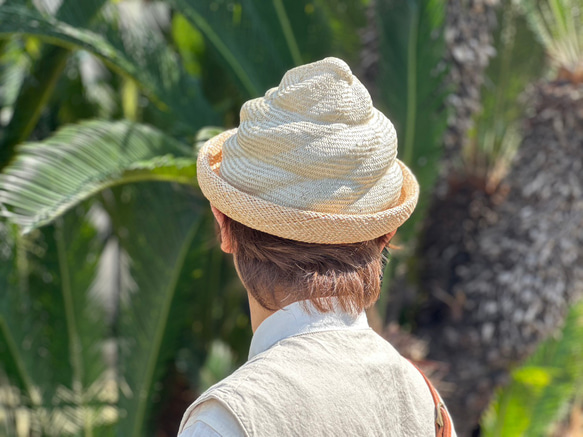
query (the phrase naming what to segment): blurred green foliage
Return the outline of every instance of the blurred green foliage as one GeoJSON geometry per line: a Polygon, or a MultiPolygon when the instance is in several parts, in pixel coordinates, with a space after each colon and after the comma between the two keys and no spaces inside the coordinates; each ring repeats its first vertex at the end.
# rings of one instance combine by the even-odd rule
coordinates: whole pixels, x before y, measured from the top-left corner
{"type": "Polygon", "coordinates": [[[521,0],[519,3],[534,33],[542,44],[553,66],[557,71],[558,78],[570,80],[574,83],[580,83],[583,79],[583,0],[521,0]]]}
{"type": "Polygon", "coordinates": [[[559,335],[544,342],[526,362],[512,373],[512,379],[509,386],[500,391],[482,420],[482,429],[486,437],[548,436],[552,425],[566,416],[572,400],[583,396],[583,345],[583,302],[571,307],[564,327],[559,335]]]}

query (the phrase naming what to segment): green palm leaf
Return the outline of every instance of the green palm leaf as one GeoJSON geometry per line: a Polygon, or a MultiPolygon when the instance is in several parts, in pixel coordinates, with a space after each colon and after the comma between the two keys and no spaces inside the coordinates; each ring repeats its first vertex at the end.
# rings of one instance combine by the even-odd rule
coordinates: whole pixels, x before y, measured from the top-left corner
{"type": "MultiPolygon", "coordinates": [[[[212,217],[202,199],[185,187],[154,183],[127,185],[103,192],[102,202],[109,213],[105,213],[94,200],[66,214],[55,224],[22,236],[4,222],[0,222],[0,284],[6,292],[0,298],[0,373],[6,373],[11,383],[21,389],[23,396],[16,408],[30,410],[30,421],[49,435],[72,435],[81,432],[105,435],[115,429],[118,435],[137,436],[151,435],[154,429],[152,408],[160,391],[160,384],[181,347],[187,346],[191,354],[188,366],[193,372],[203,361],[209,344],[229,323],[219,323],[235,301],[241,303],[242,293],[226,304],[223,278],[230,278],[220,266],[224,262],[215,242],[212,217]],[[23,258],[18,241],[26,241],[26,254],[23,258]],[[194,322],[205,328],[187,334],[194,322]],[[18,270],[19,263],[27,268],[18,270]]],[[[228,327],[227,334],[246,327],[228,327]]],[[[234,323],[238,319],[236,313],[228,318],[234,323]]]]}
{"type": "Polygon", "coordinates": [[[17,98],[26,74],[30,67],[30,60],[23,56],[23,49],[18,43],[15,38],[8,40],[0,40],[0,42],[5,44],[1,47],[0,56],[0,107],[11,110],[17,98]]]}
{"type": "Polygon", "coordinates": [[[223,64],[236,80],[245,98],[254,97],[264,93],[270,87],[277,86],[283,74],[291,67],[314,60],[324,55],[330,46],[331,34],[328,24],[320,7],[315,8],[312,2],[304,0],[275,0],[261,4],[248,0],[233,3],[190,0],[171,0],[171,4],[197,29],[202,33],[223,64]]]}
{"type": "MultiPolygon", "coordinates": [[[[0,342],[0,374],[6,373],[11,383],[21,389],[23,396],[16,409],[30,411],[31,424],[48,435],[108,435],[141,436],[154,434],[156,416],[154,406],[161,390],[161,383],[181,348],[186,346],[191,351],[189,366],[193,371],[203,362],[210,343],[219,333],[213,326],[225,329],[219,310],[227,312],[230,305],[224,302],[224,272],[221,267],[223,259],[215,243],[212,217],[204,201],[187,187],[156,183],[120,186],[104,192],[100,203],[93,200],[64,215],[57,223],[23,236],[0,221],[0,236],[5,237],[0,244],[0,285],[10,287],[0,298],[0,339],[11,338],[11,342],[0,342]],[[24,259],[25,271],[12,270],[22,257],[17,239],[29,241],[24,259]],[[195,323],[205,328],[189,333],[195,323]],[[209,256],[209,249],[214,246],[213,256],[209,256]]],[[[5,412],[6,407],[0,407],[0,418],[5,412]]],[[[244,295],[240,293],[235,301],[240,302],[244,295]]]]}
{"type": "Polygon", "coordinates": [[[123,122],[90,121],[64,128],[44,142],[21,145],[15,160],[0,176],[0,203],[12,210],[3,212],[27,231],[51,221],[76,204],[107,187],[128,182],[148,180],[169,180],[189,184],[195,183],[195,162],[190,149],[167,135],[148,126],[123,122]]]}
{"type": "Polygon", "coordinates": [[[37,11],[21,6],[3,6],[0,10],[0,37],[19,34],[36,36],[47,42],[70,49],[83,49],[99,57],[116,72],[134,81],[146,95],[174,120],[176,133],[192,135],[203,125],[214,122],[216,115],[204,97],[197,80],[186,73],[177,55],[160,35],[155,33],[139,32],[133,34],[130,30],[122,36],[113,23],[101,21],[98,33],[82,27],[75,27],[54,17],[43,15],[37,11]]]}
{"type": "MultiPolygon", "coordinates": [[[[28,371],[28,365],[18,351],[21,335],[15,335],[10,329],[11,317],[8,321],[5,314],[12,315],[8,310],[12,303],[8,300],[18,296],[11,296],[11,291],[22,287],[23,276],[27,273],[23,272],[25,264],[22,252],[22,238],[19,234],[16,227],[0,220],[0,287],[3,291],[0,302],[2,314],[0,318],[0,355],[4,370],[9,375],[19,388],[26,392],[29,398],[33,399],[35,390],[31,375],[28,371]]],[[[18,304],[13,306],[18,309],[18,304]]]]}
{"type": "MultiPolygon", "coordinates": [[[[14,146],[27,138],[36,124],[42,110],[50,97],[63,70],[70,52],[66,48],[56,47],[44,47],[40,57],[25,80],[14,104],[13,113],[20,114],[26,114],[26,118],[18,116],[12,118],[10,122],[6,127],[0,142],[0,171],[11,158],[14,146]]],[[[65,0],[61,5],[57,13],[57,17],[70,25],[85,26],[93,19],[107,0],[65,0]]],[[[3,11],[12,9],[10,5],[3,5],[0,17],[3,11]]]]}
{"type": "MultiPolygon", "coordinates": [[[[0,373],[4,373],[11,384],[20,389],[22,396],[13,409],[29,411],[29,424],[46,435],[65,435],[71,427],[91,433],[102,425],[104,409],[113,408],[109,401],[111,393],[107,394],[108,366],[101,353],[108,327],[103,322],[104,309],[95,295],[89,293],[106,243],[88,214],[89,205],[82,205],[77,211],[62,218],[55,225],[22,237],[13,226],[0,221],[0,234],[4,234],[0,268],[0,283],[2,290],[0,297],[0,337],[6,342],[0,342],[0,373]]],[[[4,384],[0,389],[8,390],[4,384]]]]}
{"type": "MultiPolygon", "coordinates": [[[[118,337],[118,350],[120,376],[127,390],[122,390],[119,405],[124,417],[118,428],[119,435],[139,437],[152,434],[153,424],[149,422],[155,400],[161,389],[159,382],[164,376],[170,363],[175,359],[179,347],[186,346],[198,354],[197,361],[202,364],[208,339],[198,336],[198,343],[185,345],[181,342],[195,321],[209,329],[205,319],[212,315],[213,302],[220,296],[221,282],[217,276],[222,259],[208,254],[214,243],[213,219],[202,198],[193,195],[187,187],[148,183],[115,188],[111,196],[104,196],[104,204],[111,215],[113,228],[121,247],[128,258],[130,281],[123,281],[127,285],[120,288],[119,312],[115,327],[118,337]]],[[[216,332],[211,332],[210,337],[214,338],[216,332]]]]}

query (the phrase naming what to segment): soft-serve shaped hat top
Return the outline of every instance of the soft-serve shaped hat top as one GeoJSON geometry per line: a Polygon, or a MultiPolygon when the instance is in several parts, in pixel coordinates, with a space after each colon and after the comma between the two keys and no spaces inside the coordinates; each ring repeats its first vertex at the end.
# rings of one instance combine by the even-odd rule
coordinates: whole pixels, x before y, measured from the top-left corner
{"type": "Polygon", "coordinates": [[[278,87],[268,90],[264,97],[246,101],[241,110],[239,128],[227,131],[209,140],[201,149],[198,160],[198,176],[199,186],[212,205],[231,218],[255,229],[285,238],[314,243],[348,243],[370,240],[396,229],[410,216],[417,202],[419,187],[410,170],[397,159],[397,137],[392,123],[374,107],[368,91],[353,74],[345,62],[336,58],[326,59],[289,70],[278,87]]]}

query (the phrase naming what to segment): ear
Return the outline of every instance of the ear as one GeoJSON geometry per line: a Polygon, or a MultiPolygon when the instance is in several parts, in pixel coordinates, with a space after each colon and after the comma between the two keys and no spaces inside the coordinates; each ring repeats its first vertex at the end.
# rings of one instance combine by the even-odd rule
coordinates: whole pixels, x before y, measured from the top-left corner
{"type": "Polygon", "coordinates": [[[395,229],[395,230],[383,236],[382,241],[381,239],[382,248],[386,247],[389,243],[392,238],[393,238],[397,231],[397,229],[395,229]]]}
{"type": "Polygon", "coordinates": [[[234,252],[232,242],[231,236],[227,229],[225,225],[225,215],[213,206],[211,204],[211,209],[214,216],[219,226],[220,232],[220,237],[221,249],[226,253],[232,254],[234,252]]]}

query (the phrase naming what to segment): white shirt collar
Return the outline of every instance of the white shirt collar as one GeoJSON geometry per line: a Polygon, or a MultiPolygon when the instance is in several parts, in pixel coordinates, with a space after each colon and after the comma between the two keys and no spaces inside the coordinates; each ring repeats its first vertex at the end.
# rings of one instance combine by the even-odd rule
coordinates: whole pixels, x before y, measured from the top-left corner
{"type": "Polygon", "coordinates": [[[335,304],[333,312],[321,313],[316,310],[310,301],[301,301],[293,303],[274,313],[265,319],[256,330],[252,338],[249,353],[249,359],[265,351],[283,339],[293,336],[315,332],[354,329],[358,330],[369,329],[367,318],[364,311],[357,315],[350,314],[341,310],[339,305],[335,304]],[[304,311],[304,305],[308,308],[309,312],[304,311]]]}

